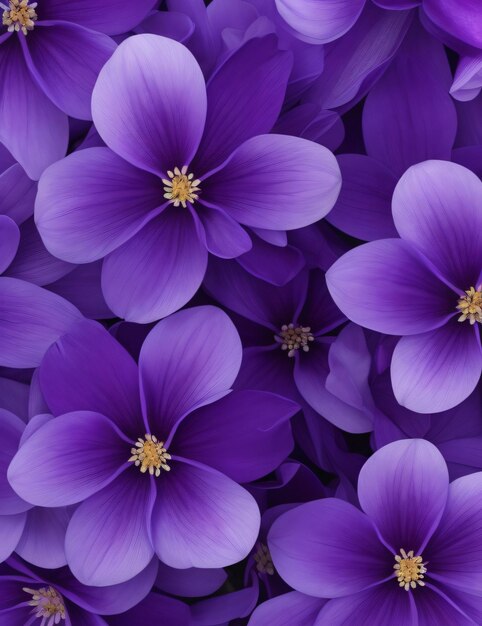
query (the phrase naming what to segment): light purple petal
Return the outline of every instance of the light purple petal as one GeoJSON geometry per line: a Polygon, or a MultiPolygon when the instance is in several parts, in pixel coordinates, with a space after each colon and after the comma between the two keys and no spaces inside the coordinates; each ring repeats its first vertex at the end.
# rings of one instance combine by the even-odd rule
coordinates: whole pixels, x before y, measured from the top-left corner
{"type": "MultiPolygon", "coordinates": [[[[0,536],[2,537],[2,541],[0,544],[0,562],[1,562],[8,558],[15,549],[22,535],[25,524],[27,514],[24,512],[13,515],[0,515],[0,536]]],[[[7,622],[1,625],[3,626],[7,626],[7,622]]]]}
{"type": "Polygon", "coordinates": [[[350,319],[360,325],[384,333],[396,335],[408,335],[424,332],[443,325],[456,311],[457,298],[455,293],[440,280],[431,270],[422,256],[414,246],[402,240],[394,239],[385,239],[368,243],[351,250],[334,263],[326,275],[327,284],[333,299],[344,314],[350,319]]]}
{"type": "Polygon", "coordinates": [[[204,243],[200,240],[193,217],[187,210],[172,207],[167,209],[160,215],[152,220],[135,236],[107,257],[104,261],[102,273],[102,288],[107,303],[114,313],[128,321],[146,323],[154,321],[171,314],[183,306],[192,298],[202,282],[207,264],[207,252],[204,243]]]}
{"type": "Polygon", "coordinates": [[[0,450],[0,515],[9,515],[23,512],[32,507],[27,502],[19,497],[12,488],[7,479],[7,471],[11,460],[17,451],[19,446],[20,440],[26,424],[17,416],[4,409],[0,409],[0,440],[2,443],[0,450]]]}
{"type": "Polygon", "coordinates": [[[216,209],[212,209],[206,206],[200,205],[197,209],[197,214],[201,221],[204,228],[206,240],[206,246],[209,252],[219,257],[228,259],[238,257],[251,249],[252,245],[251,239],[247,232],[237,222],[222,211],[216,209]]]}
{"type": "Polygon", "coordinates": [[[267,624],[275,624],[278,626],[311,626],[315,623],[316,618],[326,601],[322,599],[311,597],[295,591],[292,591],[268,600],[259,605],[253,613],[249,622],[249,626],[267,626],[267,624]]]}
{"type": "Polygon", "coordinates": [[[285,581],[296,590],[313,596],[330,598],[352,594],[383,581],[393,571],[390,554],[381,543],[371,522],[367,516],[352,505],[344,501],[332,498],[328,498],[300,505],[284,514],[274,522],[268,536],[269,547],[276,570],[285,581]]]}
{"type": "Polygon", "coordinates": [[[170,38],[182,43],[189,39],[193,33],[195,29],[194,23],[188,15],[180,12],[172,11],[153,11],[135,30],[136,33],[151,33],[170,38]]]}
{"type": "Polygon", "coordinates": [[[457,164],[440,161],[429,161],[412,166],[402,177],[396,187],[393,198],[393,215],[396,227],[401,237],[417,246],[434,264],[444,277],[457,287],[461,292],[473,286],[477,288],[482,265],[482,183],[474,173],[457,164]]]}
{"type": "Polygon", "coordinates": [[[467,398],[477,385],[482,371],[482,355],[477,335],[478,329],[471,326],[468,322],[460,323],[454,319],[443,327],[420,335],[402,338],[395,349],[391,366],[391,375],[394,394],[399,403],[411,410],[423,413],[435,413],[449,409],[457,405],[467,398]]]}
{"type": "Polygon", "coordinates": [[[48,250],[54,255],[67,261],[84,263],[100,259],[133,236],[152,216],[160,211],[159,207],[165,203],[161,182],[157,178],[130,165],[107,148],[91,148],[76,152],[55,164],[47,170],[41,180],[35,206],[35,220],[41,236],[48,250]]]}
{"type": "Polygon", "coordinates": [[[218,206],[240,223],[253,227],[277,230],[288,230],[303,227],[324,217],[332,208],[339,193],[341,182],[340,172],[333,154],[323,146],[298,137],[271,134],[254,137],[242,144],[216,173],[201,183],[202,191],[201,200],[209,205],[218,206]]]}
{"type": "Polygon", "coordinates": [[[122,439],[112,422],[101,414],[85,411],[76,411],[51,420],[30,436],[22,445],[9,466],[8,477],[11,485],[20,496],[35,505],[54,507],[81,502],[110,483],[120,471],[130,455],[130,443],[122,439]]]}
{"type": "Polygon", "coordinates": [[[139,359],[141,386],[144,402],[144,411],[156,436],[166,438],[178,420],[194,409],[210,403],[228,392],[236,377],[241,363],[242,351],[240,339],[235,327],[227,315],[219,309],[211,306],[202,306],[181,311],[159,322],[149,334],[144,342],[139,359]]]}
{"type": "Polygon", "coordinates": [[[36,183],[29,178],[19,163],[14,163],[0,174],[0,196],[2,199],[2,214],[6,215],[12,219],[19,225],[33,215],[33,210],[37,187],[36,183]]]}
{"type": "Polygon", "coordinates": [[[482,48],[482,33],[480,27],[480,6],[476,0],[445,0],[441,2],[438,0],[424,0],[423,5],[424,11],[435,24],[437,26],[451,35],[477,48],[482,48]]]}
{"type": "MultiPolygon", "coordinates": [[[[451,597],[452,589],[447,589],[448,594],[441,590],[438,585],[427,585],[422,594],[417,594],[416,599],[416,604],[418,619],[417,626],[431,626],[445,623],[454,626],[475,626],[476,622],[464,611],[464,607],[460,606],[458,600],[457,596],[451,597]]],[[[467,598],[474,597],[464,593],[462,597],[467,598]]],[[[480,605],[477,614],[477,618],[480,614],[480,605]]]]}
{"type": "Polygon", "coordinates": [[[199,597],[211,595],[215,592],[223,585],[227,578],[227,573],[222,568],[211,569],[189,568],[180,570],[175,568],[170,567],[159,561],[158,573],[155,584],[156,588],[172,595],[191,597],[199,597]]]}
{"type": "Polygon", "coordinates": [[[255,500],[247,491],[229,478],[214,470],[178,461],[172,461],[170,474],[162,477],[152,518],[152,528],[153,540],[158,556],[167,564],[177,568],[200,567],[208,568],[223,567],[238,562],[246,557],[256,541],[260,524],[260,513],[255,500]]]}
{"type": "Polygon", "coordinates": [[[451,96],[460,101],[472,100],[478,96],[482,87],[482,53],[472,55],[462,56],[459,61],[452,85],[450,90],[451,96]]]}
{"type": "Polygon", "coordinates": [[[189,165],[198,147],[203,132],[206,113],[206,93],[203,75],[194,57],[185,47],[173,40],[155,35],[134,35],[122,43],[101,71],[93,93],[92,104],[93,117],[98,132],[109,147],[135,166],[165,177],[168,170],[189,165]]]}
{"type": "Polygon", "coordinates": [[[46,350],[61,335],[69,330],[74,323],[78,322],[81,318],[79,311],[71,304],[62,298],[30,283],[12,278],[1,277],[0,282],[0,365],[19,368],[33,367],[38,366],[46,350]]]}
{"type": "Polygon", "coordinates": [[[153,555],[148,526],[155,494],[155,488],[149,476],[143,475],[133,467],[118,477],[109,485],[83,502],[75,512],[68,527],[65,546],[68,564],[73,573],[79,581],[86,585],[103,586],[118,584],[133,578],[148,565],[153,555]]]}
{"type": "Polygon", "coordinates": [[[5,215],[0,215],[0,273],[3,273],[11,263],[16,254],[20,239],[20,232],[15,222],[9,217],[5,215]]]}
{"type": "Polygon", "coordinates": [[[393,551],[393,557],[402,549],[408,552],[412,550],[416,555],[421,554],[441,519],[447,500],[449,479],[446,463],[437,448],[428,441],[421,439],[410,439],[393,442],[375,452],[366,462],[360,472],[358,483],[358,495],[362,508],[376,525],[385,542],[393,551]]]}
{"type": "Polygon", "coordinates": [[[68,139],[68,117],[58,109],[42,91],[28,70],[17,35],[14,35],[0,45],[0,73],[2,77],[0,85],[0,140],[25,170],[29,177],[36,180],[47,166],[64,156],[67,149],[68,139]],[[24,120],[21,125],[18,120],[24,120]]]}
{"type": "MultiPolygon", "coordinates": [[[[252,275],[264,281],[276,286],[284,286],[296,276],[299,274],[305,265],[305,259],[303,255],[296,247],[289,245],[282,246],[274,245],[259,237],[252,235],[252,249],[236,259],[240,266],[252,275]]],[[[266,231],[274,234],[282,231],[266,231]]]]}
{"type": "Polygon", "coordinates": [[[26,524],[21,538],[16,548],[16,553],[28,562],[43,568],[54,569],[66,565],[66,560],[64,548],[66,530],[71,516],[71,510],[65,507],[56,508],[33,507],[27,514],[26,524]]]}

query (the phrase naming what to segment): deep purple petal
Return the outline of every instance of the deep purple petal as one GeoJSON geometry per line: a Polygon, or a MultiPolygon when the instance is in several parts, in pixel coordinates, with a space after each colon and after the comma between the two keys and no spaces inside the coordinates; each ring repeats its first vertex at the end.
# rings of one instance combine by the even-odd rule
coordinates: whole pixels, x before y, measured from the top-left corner
{"type": "Polygon", "coordinates": [[[464,42],[477,48],[482,48],[482,33],[480,27],[480,6],[477,0],[445,0],[441,2],[437,0],[424,0],[423,5],[424,10],[428,16],[438,27],[464,42]]]}
{"type": "Polygon", "coordinates": [[[380,449],[365,463],[360,472],[358,483],[358,495],[362,508],[376,525],[386,544],[397,554],[402,548],[407,552],[412,550],[417,556],[421,553],[438,525],[447,501],[449,478],[446,464],[441,454],[434,445],[424,439],[409,439],[394,442],[380,449]]]}
{"type": "Polygon", "coordinates": [[[318,598],[311,597],[295,591],[293,591],[268,600],[259,605],[253,613],[249,622],[249,626],[265,626],[268,624],[275,624],[278,626],[310,626],[315,622],[316,618],[326,601],[318,598]]]}
{"type": "Polygon", "coordinates": [[[393,571],[389,553],[379,540],[373,526],[368,517],[349,503],[333,498],[328,498],[300,505],[284,514],[275,521],[268,535],[269,547],[276,570],[286,582],[296,590],[313,596],[330,598],[352,594],[383,581],[393,571]]]}
{"type": "Polygon", "coordinates": [[[158,573],[155,584],[156,588],[171,595],[190,597],[199,597],[211,595],[215,592],[223,585],[227,578],[227,573],[222,568],[210,569],[191,568],[183,569],[172,568],[159,561],[158,573]]]}
{"type": "Polygon", "coordinates": [[[198,567],[214,568],[227,566],[244,559],[254,545],[260,527],[260,513],[257,505],[250,493],[226,476],[214,470],[178,461],[172,461],[172,467],[168,476],[163,475],[152,517],[152,528],[153,540],[158,556],[167,564],[177,568],[198,567]]]}
{"type": "Polygon", "coordinates": [[[20,232],[15,222],[9,217],[5,215],[0,215],[0,273],[3,273],[11,263],[16,254],[20,238],[20,232]]]}
{"type": "Polygon", "coordinates": [[[119,615],[115,615],[109,618],[109,624],[112,626],[131,626],[137,622],[147,624],[152,623],[156,623],[160,618],[171,626],[185,626],[191,623],[190,611],[188,606],[175,598],[171,598],[155,593],[150,593],[136,606],[130,610],[119,615]]]}
{"type": "MultiPolygon", "coordinates": [[[[289,245],[282,246],[269,244],[265,239],[251,235],[253,248],[235,260],[248,272],[254,276],[275,286],[283,286],[299,274],[305,265],[305,260],[303,255],[296,247],[289,245]]],[[[275,234],[282,231],[266,231],[275,234]]]]}
{"type": "Polygon", "coordinates": [[[240,223],[253,227],[277,230],[288,230],[303,227],[324,217],[333,207],[341,187],[341,176],[336,160],[331,152],[322,146],[298,137],[271,134],[258,136],[247,140],[235,151],[218,171],[201,184],[202,191],[201,200],[209,205],[218,206],[240,223]]]}
{"type": "Polygon", "coordinates": [[[206,246],[209,252],[221,258],[225,258],[229,259],[238,257],[249,251],[252,246],[251,238],[241,225],[222,211],[217,209],[213,209],[206,206],[200,205],[197,209],[197,214],[201,221],[204,228],[206,240],[206,246]]]}
{"type": "Polygon", "coordinates": [[[37,187],[36,183],[29,178],[19,163],[14,163],[1,173],[0,178],[0,196],[2,199],[2,214],[6,215],[15,221],[18,226],[32,216],[37,187]]]}
{"type": "Polygon", "coordinates": [[[124,582],[134,577],[148,565],[153,555],[148,526],[155,494],[155,488],[149,475],[142,475],[137,468],[132,467],[118,477],[109,485],[83,502],[75,512],[68,527],[65,546],[68,564],[76,578],[83,584],[97,586],[113,585],[124,582]]]}
{"type": "Polygon", "coordinates": [[[25,423],[18,417],[12,413],[2,408],[0,411],[0,440],[2,443],[0,450],[0,515],[9,515],[19,513],[27,510],[32,507],[24,500],[19,497],[12,488],[7,479],[7,473],[8,467],[19,446],[21,436],[25,427],[25,423]]]}
{"type": "Polygon", "coordinates": [[[478,330],[466,322],[460,323],[453,319],[443,327],[420,335],[402,338],[396,346],[392,360],[391,369],[392,385],[397,401],[408,409],[422,413],[435,413],[449,409],[457,405],[467,398],[477,385],[482,371],[482,356],[477,334],[478,330]]]}
{"type": "Polygon", "coordinates": [[[482,53],[472,55],[462,56],[459,61],[452,85],[450,90],[451,96],[460,101],[465,101],[474,99],[479,95],[482,87],[482,53]]]}
{"type": "MultiPolygon", "coordinates": [[[[416,599],[416,603],[418,618],[417,626],[431,626],[445,623],[454,626],[475,626],[476,622],[463,612],[463,608],[458,603],[456,598],[452,599],[449,594],[441,593],[438,585],[427,585],[424,589],[422,594],[417,594],[416,599]]],[[[465,597],[469,597],[469,594],[464,594],[465,597]]]]}
{"type": "Polygon", "coordinates": [[[35,208],[36,223],[46,247],[56,256],[72,262],[86,263],[103,257],[133,236],[152,216],[160,211],[159,207],[165,203],[161,181],[149,174],[131,166],[107,148],[91,148],[76,152],[55,164],[46,171],[40,183],[35,208]]]}
{"type": "Polygon", "coordinates": [[[154,35],[145,34],[132,36],[122,43],[101,71],[93,93],[92,104],[93,117],[98,132],[110,148],[134,165],[165,177],[168,170],[189,165],[199,144],[203,132],[206,113],[206,93],[203,75],[194,57],[185,47],[173,40],[154,35]]]}

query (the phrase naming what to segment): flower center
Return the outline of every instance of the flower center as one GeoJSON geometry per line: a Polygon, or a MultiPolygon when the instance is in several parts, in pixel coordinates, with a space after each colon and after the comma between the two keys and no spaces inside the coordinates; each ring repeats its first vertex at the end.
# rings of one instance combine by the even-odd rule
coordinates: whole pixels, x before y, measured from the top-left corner
{"type": "Polygon", "coordinates": [[[482,323],[482,284],[477,290],[473,287],[465,291],[466,295],[461,297],[458,301],[458,304],[456,308],[460,310],[461,314],[457,321],[462,322],[469,319],[471,326],[477,322],[482,323]]]}
{"type": "Polygon", "coordinates": [[[415,590],[417,584],[423,587],[426,583],[422,580],[426,571],[425,564],[421,556],[414,556],[413,550],[406,553],[404,549],[400,549],[400,555],[395,555],[396,564],[394,565],[395,575],[396,576],[400,587],[402,587],[408,591],[410,587],[415,590]]]}
{"type": "Polygon", "coordinates": [[[6,26],[9,32],[20,31],[26,36],[28,31],[34,30],[34,24],[37,19],[37,15],[35,10],[37,6],[36,2],[29,4],[29,0],[9,0],[9,7],[0,2],[0,7],[4,9],[2,23],[6,26]]]}
{"type": "Polygon", "coordinates": [[[43,618],[42,625],[46,624],[50,625],[57,624],[62,620],[66,620],[66,614],[64,602],[62,597],[52,586],[35,590],[28,588],[22,588],[25,592],[32,595],[32,599],[27,604],[33,607],[32,614],[39,618],[43,618]],[[49,622],[45,618],[50,618],[49,622]]]}
{"type": "Polygon", "coordinates": [[[135,466],[140,468],[141,473],[149,472],[152,475],[159,476],[162,468],[165,471],[171,471],[167,461],[171,459],[171,455],[167,453],[167,449],[164,446],[164,442],[160,442],[156,437],[150,434],[145,434],[145,438],[138,438],[134,448],[130,448],[132,456],[128,459],[128,462],[134,462],[135,466]]]}
{"type": "Polygon", "coordinates": [[[292,322],[288,325],[283,325],[279,334],[274,337],[276,342],[280,343],[282,351],[288,350],[288,357],[293,357],[297,351],[301,349],[305,352],[309,352],[309,342],[314,342],[314,337],[309,326],[295,326],[292,322]]]}
{"type": "Polygon", "coordinates": [[[167,171],[169,179],[161,179],[165,186],[164,189],[165,192],[164,197],[177,207],[181,204],[183,208],[186,208],[186,202],[194,203],[198,198],[196,192],[200,191],[200,179],[193,180],[194,176],[192,173],[187,174],[187,165],[180,170],[176,166],[173,171],[167,171]]]}
{"type": "Polygon", "coordinates": [[[254,559],[256,563],[256,568],[258,572],[264,574],[273,575],[275,571],[271,555],[267,546],[263,543],[257,542],[256,546],[257,550],[254,554],[254,559]]]}

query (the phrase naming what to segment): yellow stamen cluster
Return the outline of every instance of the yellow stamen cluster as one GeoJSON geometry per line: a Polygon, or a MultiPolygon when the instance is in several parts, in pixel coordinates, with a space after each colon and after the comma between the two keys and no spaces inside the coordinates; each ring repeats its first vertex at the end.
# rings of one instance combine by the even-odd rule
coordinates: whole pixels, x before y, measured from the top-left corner
{"type": "Polygon", "coordinates": [[[32,595],[32,599],[27,603],[34,608],[32,612],[37,618],[43,618],[41,626],[45,625],[50,626],[54,624],[59,624],[61,620],[66,620],[66,612],[64,602],[62,597],[52,586],[35,590],[28,588],[22,588],[25,592],[32,595]]]}
{"type": "Polygon", "coordinates": [[[473,286],[470,289],[465,291],[466,295],[461,297],[458,301],[458,304],[456,308],[460,310],[461,314],[457,321],[462,322],[469,319],[471,326],[477,322],[482,323],[482,287],[476,290],[473,286]]]}
{"type": "Polygon", "coordinates": [[[160,442],[156,437],[150,434],[146,433],[144,439],[139,437],[131,451],[132,456],[128,460],[128,462],[133,462],[136,467],[140,467],[140,472],[145,473],[148,471],[150,475],[160,476],[161,468],[165,471],[171,471],[167,461],[171,459],[171,455],[167,453],[167,449],[164,446],[164,442],[160,442]]]}
{"type": "Polygon", "coordinates": [[[253,555],[256,563],[256,568],[259,573],[265,573],[269,575],[273,575],[275,570],[271,556],[268,547],[263,543],[259,542],[256,544],[257,550],[253,555]]]}
{"type": "Polygon", "coordinates": [[[9,5],[8,7],[2,4],[0,6],[4,9],[2,22],[5,27],[6,25],[9,32],[20,31],[26,36],[28,31],[34,30],[35,21],[37,20],[37,15],[35,10],[37,6],[36,2],[29,4],[29,0],[9,0],[9,5]]]}
{"type": "Polygon", "coordinates": [[[169,179],[161,179],[165,186],[164,189],[165,192],[164,197],[177,207],[181,204],[183,208],[186,208],[186,201],[192,204],[199,198],[196,192],[200,191],[200,179],[193,180],[194,176],[192,173],[187,173],[188,168],[185,165],[181,170],[176,166],[173,171],[167,171],[169,179]]]}
{"type": "Polygon", "coordinates": [[[288,325],[283,325],[279,334],[274,337],[277,342],[281,344],[281,350],[288,350],[288,357],[293,357],[297,351],[301,349],[302,351],[307,352],[309,351],[309,343],[314,341],[314,337],[309,326],[295,326],[292,322],[288,325]]]}
{"type": "Polygon", "coordinates": [[[423,587],[426,583],[422,580],[426,571],[425,564],[421,556],[414,556],[413,550],[406,553],[404,549],[400,549],[400,555],[395,555],[396,564],[394,565],[395,575],[396,576],[400,587],[403,587],[407,592],[410,588],[415,589],[418,585],[423,587]]]}

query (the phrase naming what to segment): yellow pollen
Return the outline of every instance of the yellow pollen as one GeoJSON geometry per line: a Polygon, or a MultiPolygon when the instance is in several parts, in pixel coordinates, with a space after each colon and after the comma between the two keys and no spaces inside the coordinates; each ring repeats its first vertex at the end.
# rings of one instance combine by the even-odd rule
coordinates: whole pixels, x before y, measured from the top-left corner
{"type": "Polygon", "coordinates": [[[471,326],[477,322],[482,323],[482,285],[477,290],[473,287],[465,291],[466,295],[461,297],[458,301],[458,304],[456,308],[460,310],[461,314],[457,321],[462,322],[469,319],[471,326]]]}
{"type": "Polygon", "coordinates": [[[131,448],[131,452],[132,456],[128,459],[128,462],[133,462],[137,468],[138,466],[143,474],[148,471],[150,475],[160,476],[161,470],[170,471],[170,466],[166,463],[171,459],[171,455],[167,453],[167,449],[164,446],[164,442],[159,441],[156,437],[150,434],[145,434],[145,438],[138,438],[135,447],[131,448]]]}
{"type": "Polygon", "coordinates": [[[288,325],[283,325],[279,334],[274,337],[275,341],[281,344],[281,348],[283,351],[288,350],[288,357],[293,357],[297,351],[301,349],[302,351],[307,352],[309,351],[309,343],[314,341],[314,337],[309,326],[295,326],[292,322],[288,325]]]}
{"type": "Polygon", "coordinates": [[[4,9],[2,21],[4,26],[8,27],[7,29],[9,32],[20,31],[26,36],[28,31],[34,30],[35,21],[37,20],[37,15],[35,10],[37,6],[36,2],[29,4],[29,0],[9,0],[9,6],[0,3],[0,7],[4,9]]]}
{"type": "Polygon", "coordinates": [[[169,179],[161,179],[164,184],[164,198],[168,199],[176,208],[180,205],[186,209],[186,202],[193,204],[198,198],[197,192],[201,191],[199,186],[201,182],[198,178],[194,180],[194,175],[191,173],[187,174],[188,166],[183,166],[181,170],[176,166],[173,171],[167,172],[169,179]]]}
{"type": "Polygon", "coordinates": [[[275,571],[271,555],[268,548],[264,543],[258,542],[256,545],[257,550],[253,556],[256,563],[256,568],[258,572],[264,574],[273,575],[275,571]]]}
{"type": "Polygon", "coordinates": [[[400,555],[395,555],[395,559],[394,572],[400,587],[403,587],[407,592],[410,588],[415,589],[418,585],[423,587],[426,583],[422,580],[427,570],[421,556],[414,556],[413,550],[406,553],[404,549],[400,549],[400,555]]]}
{"type": "Polygon", "coordinates": [[[62,597],[53,587],[49,587],[41,588],[36,590],[28,588],[23,588],[23,591],[33,596],[27,604],[33,607],[32,613],[35,617],[42,618],[41,626],[48,625],[59,624],[61,620],[66,620],[66,614],[64,602],[62,597]]]}

